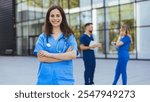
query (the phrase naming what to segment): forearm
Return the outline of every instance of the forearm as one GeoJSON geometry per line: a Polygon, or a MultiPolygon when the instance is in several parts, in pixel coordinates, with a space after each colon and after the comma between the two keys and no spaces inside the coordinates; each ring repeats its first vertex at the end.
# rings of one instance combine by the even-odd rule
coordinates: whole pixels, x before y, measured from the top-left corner
{"type": "Polygon", "coordinates": [[[86,46],[82,44],[81,46],[80,44],[80,49],[83,50],[88,50],[92,48],[95,48],[96,46],[97,45],[87,46],[86,46]]]}
{"type": "Polygon", "coordinates": [[[89,50],[90,48],[91,47],[87,46],[80,45],[80,49],[83,50],[89,50]]]}
{"type": "Polygon", "coordinates": [[[60,60],[69,60],[77,58],[76,57],[76,51],[71,51],[64,53],[60,53],[56,54],[50,53],[49,57],[50,57],[60,60]]]}
{"type": "Polygon", "coordinates": [[[41,62],[57,62],[61,61],[61,60],[53,58],[42,56],[44,57],[39,57],[38,55],[37,59],[41,62]]]}
{"type": "Polygon", "coordinates": [[[123,42],[119,40],[122,38],[119,36],[117,42],[116,41],[116,46],[120,46],[123,45],[123,42]]]}

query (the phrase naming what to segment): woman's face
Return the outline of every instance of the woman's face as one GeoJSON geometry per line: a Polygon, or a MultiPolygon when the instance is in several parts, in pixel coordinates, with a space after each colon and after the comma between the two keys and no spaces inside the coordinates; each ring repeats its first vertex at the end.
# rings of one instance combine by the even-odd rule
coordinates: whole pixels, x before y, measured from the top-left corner
{"type": "Polygon", "coordinates": [[[53,27],[60,27],[60,25],[62,21],[62,17],[60,11],[57,9],[55,9],[51,11],[49,16],[49,20],[53,27]]]}
{"type": "Polygon", "coordinates": [[[126,30],[124,28],[120,28],[120,34],[121,36],[125,36],[126,34],[126,30]]]}

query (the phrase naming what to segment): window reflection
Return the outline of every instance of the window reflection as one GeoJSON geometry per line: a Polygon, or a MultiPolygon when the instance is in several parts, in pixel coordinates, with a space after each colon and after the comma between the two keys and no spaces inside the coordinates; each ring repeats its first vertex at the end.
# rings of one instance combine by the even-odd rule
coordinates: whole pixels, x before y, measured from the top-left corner
{"type": "Polygon", "coordinates": [[[103,7],[104,1],[105,0],[92,0],[93,8],[102,7],[103,7]]]}
{"type": "Polygon", "coordinates": [[[21,8],[23,9],[20,10],[21,16],[23,21],[27,21],[29,17],[28,10],[28,5],[27,1],[25,1],[21,3],[21,8]]]}
{"type": "Polygon", "coordinates": [[[22,55],[22,38],[21,37],[17,37],[17,55],[22,55]]]}
{"type": "Polygon", "coordinates": [[[69,0],[70,4],[70,8],[74,8],[79,7],[79,0],[69,0]]]}
{"type": "Polygon", "coordinates": [[[81,22],[81,31],[84,31],[84,25],[87,23],[92,22],[92,18],[91,11],[84,11],[86,12],[81,12],[80,16],[81,22]]]}
{"type": "Polygon", "coordinates": [[[116,42],[118,38],[119,34],[119,29],[111,29],[113,30],[108,30],[108,35],[109,33],[108,37],[109,41],[108,40],[109,44],[108,42],[109,48],[109,53],[116,53],[117,49],[116,50],[116,46],[113,45],[113,42],[116,42]]]}
{"type": "MultiPolygon", "coordinates": [[[[16,15],[17,19],[17,32],[18,42],[22,41],[25,44],[19,45],[18,43],[17,48],[17,50],[19,54],[23,53],[26,54],[25,49],[30,49],[32,53],[33,48],[34,43],[35,45],[35,38],[37,38],[37,35],[41,33],[42,31],[42,26],[44,22],[47,10],[51,5],[56,4],[62,6],[66,13],[67,20],[70,26],[73,30],[75,34],[77,41],[78,45],[79,43],[79,38],[82,33],[84,33],[84,29],[83,28],[84,24],[88,22],[92,22],[94,31],[93,32],[96,38],[96,41],[101,42],[103,43],[104,47],[101,49],[96,49],[96,57],[103,57],[107,56],[108,58],[112,57],[117,58],[117,52],[115,47],[111,45],[111,42],[117,41],[116,40],[119,34],[119,30],[120,26],[124,23],[128,24],[131,28],[130,33],[131,34],[133,39],[133,43],[130,48],[130,54],[131,52],[135,53],[136,47],[136,35],[135,30],[136,32],[136,26],[146,26],[149,24],[149,20],[143,20],[148,17],[149,13],[147,13],[141,12],[148,8],[148,0],[145,0],[147,2],[141,2],[133,3],[135,0],[21,0],[17,0],[16,7],[17,5],[16,15]],[[137,17],[135,21],[135,14],[134,5],[137,5],[137,10],[136,12],[138,17],[137,17]],[[29,47],[27,45],[29,40],[29,47]],[[24,46],[24,52],[22,49],[24,46]],[[105,49],[106,47],[106,52],[105,53],[105,49]],[[142,16],[139,14],[143,14],[142,16]],[[106,46],[104,44],[105,41],[106,46]],[[105,1],[105,6],[104,4],[105,1]],[[135,23],[137,22],[138,24],[135,23]]],[[[137,0],[135,1],[145,1],[143,0],[137,0]]]]}
{"type": "MultiPolygon", "coordinates": [[[[120,25],[124,24],[124,23],[128,25],[130,28],[130,36],[131,34],[133,41],[134,39],[134,34],[135,36],[134,29],[135,24],[134,21],[135,23],[134,14],[134,5],[133,4],[129,4],[127,5],[122,5],[121,8],[121,13],[120,11],[121,18],[120,16],[121,20],[120,24],[121,23],[120,25]]],[[[135,43],[134,40],[130,47],[130,52],[133,52],[135,50],[134,45],[135,43]]]]}
{"type": "Polygon", "coordinates": [[[68,9],[68,0],[60,0],[61,4],[61,5],[64,9],[68,9]]]}
{"type": "Polygon", "coordinates": [[[36,18],[37,19],[41,18],[43,13],[42,8],[43,5],[42,0],[36,0],[35,2],[35,6],[36,18]]]}
{"type": "Polygon", "coordinates": [[[103,30],[104,28],[104,9],[94,9],[92,13],[93,17],[93,25],[95,30],[103,30]]]}
{"type": "Polygon", "coordinates": [[[86,10],[91,9],[91,0],[80,0],[80,9],[82,10],[86,10]]]}
{"type": "Polygon", "coordinates": [[[111,6],[118,5],[119,4],[119,0],[105,0],[105,6],[111,6]]]}
{"type": "MultiPolygon", "coordinates": [[[[80,22],[79,13],[72,13],[74,14],[70,14],[70,25],[72,29],[74,32],[77,42],[78,46],[80,42],[79,43],[80,31],[80,22]]],[[[79,45],[78,48],[79,50],[79,45]]]]}
{"type": "Polygon", "coordinates": [[[16,0],[16,3],[20,3],[22,1],[20,0],[16,0]]]}
{"type": "Polygon", "coordinates": [[[28,10],[29,16],[29,20],[31,20],[35,19],[35,11],[34,2],[30,0],[29,2],[28,0],[28,10]]]}
{"type": "Polygon", "coordinates": [[[50,5],[50,0],[43,0],[43,8],[44,8],[48,9],[50,5]]]}
{"type": "Polygon", "coordinates": [[[121,10],[120,15],[121,15],[120,19],[121,17],[121,22],[125,23],[131,26],[132,28],[134,25],[134,20],[135,22],[134,17],[134,5],[132,4],[128,4],[130,5],[122,5],[120,9],[121,10]]]}
{"type": "Polygon", "coordinates": [[[136,0],[120,0],[120,4],[131,3],[129,2],[134,2],[136,0]]]}
{"type": "Polygon", "coordinates": [[[106,8],[106,28],[109,29],[119,28],[119,9],[117,5],[116,7],[112,7],[106,8]]]}
{"type": "Polygon", "coordinates": [[[94,36],[94,40],[97,42],[102,44],[102,48],[96,48],[95,51],[95,55],[98,57],[105,57],[104,52],[105,47],[104,36],[104,31],[93,31],[94,36]]]}

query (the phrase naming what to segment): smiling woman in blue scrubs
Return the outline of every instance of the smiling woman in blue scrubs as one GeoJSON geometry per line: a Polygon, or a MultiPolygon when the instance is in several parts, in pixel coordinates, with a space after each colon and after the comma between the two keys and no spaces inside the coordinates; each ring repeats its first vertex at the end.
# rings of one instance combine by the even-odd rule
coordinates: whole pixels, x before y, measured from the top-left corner
{"type": "Polygon", "coordinates": [[[41,34],[40,35],[37,41],[35,46],[34,53],[37,57],[40,62],[38,73],[38,77],[37,82],[38,85],[70,85],[74,84],[73,69],[73,64],[72,59],[75,59],[77,54],[77,45],[75,37],[74,38],[73,32],[68,25],[67,22],[65,14],[63,10],[60,6],[53,6],[49,8],[46,15],[46,18],[43,30],[45,31],[41,34]]]}
{"type": "Polygon", "coordinates": [[[120,30],[120,37],[119,35],[118,39],[116,43],[116,46],[118,46],[118,62],[116,68],[115,75],[113,83],[113,85],[116,85],[118,81],[121,74],[122,74],[122,84],[125,85],[127,84],[127,74],[126,69],[127,71],[127,65],[129,58],[129,51],[131,40],[127,32],[127,25],[122,25],[121,29],[120,30]]]}

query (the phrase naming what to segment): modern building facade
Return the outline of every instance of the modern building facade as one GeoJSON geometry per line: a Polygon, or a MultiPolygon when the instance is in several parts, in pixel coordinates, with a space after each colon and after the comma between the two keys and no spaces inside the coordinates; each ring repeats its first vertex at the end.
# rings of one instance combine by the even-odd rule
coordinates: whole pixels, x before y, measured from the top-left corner
{"type": "Polygon", "coordinates": [[[15,54],[16,48],[16,36],[15,29],[16,31],[15,26],[15,2],[12,1],[14,0],[0,0],[0,55],[6,55],[4,54],[10,55],[15,54]]]}
{"type": "MultiPolygon", "coordinates": [[[[83,25],[88,22],[92,22],[93,23],[95,39],[97,42],[101,42],[103,44],[103,48],[97,49],[95,49],[97,59],[98,58],[117,58],[117,54],[116,47],[112,45],[112,42],[116,41],[119,34],[119,29],[121,25],[125,23],[126,24],[130,26],[132,38],[133,38],[133,42],[130,48],[130,58],[133,59],[150,59],[150,47],[149,43],[150,35],[150,14],[146,11],[150,9],[150,0],[16,0],[15,5],[16,24],[16,51],[15,51],[17,55],[32,55],[35,43],[39,34],[42,33],[42,26],[43,26],[47,10],[50,6],[54,4],[61,5],[65,11],[70,27],[72,28],[75,34],[78,43],[79,45],[79,38],[82,33],[84,33],[83,25]]],[[[0,0],[3,1],[5,0],[0,0]]],[[[0,35],[1,37],[1,32],[0,35]]]]}

